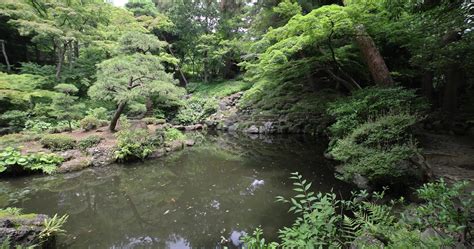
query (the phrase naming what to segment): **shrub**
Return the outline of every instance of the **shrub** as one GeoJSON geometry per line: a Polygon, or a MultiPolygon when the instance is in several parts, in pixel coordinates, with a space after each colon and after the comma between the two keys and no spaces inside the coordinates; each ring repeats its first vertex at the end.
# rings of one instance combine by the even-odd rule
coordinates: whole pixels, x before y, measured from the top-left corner
{"type": "Polygon", "coordinates": [[[81,150],[85,150],[92,147],[93,147],[97,145],[101,142],[102,138],[100,136],[96,135],[91,135],[81,140],[77,143],[79,149],[80,148],[81,150]]]}
{"type": "Polygon", "coordinates": [[[330,104],[327,112],[337,120],[329,129],[332,136],[338,138],[342,137],[361,124],[366,122],[369,118],[384,115],[388,113],[406,113],[415,114],[423,112],[427,107],[426,102],[422,99],[417,97],[414,90],[409,90],[399,87],[393,88],[368,88],[356,91],[349,97],[343,98],[330,104]]]}
{"type": "Polygon", "coordinates": [[[297,173],[293,173],[291,178],[294,182],[296,195],[289,199],[282,197],[277,197],[278,201],[290,204],[290,211],[296,214],[297,218],[291,227],[284,228],[279,230],[281,242],[280,246],[274,242],[268,243],[261,237],[262,232],[259,228],[250,236],[243,237],[248,248],[315,248],[316,244],[320,248],[343,248],[347,247],[362,248],[446,248],[459,247],[461,243],[468,247],[472,237],[470,232],[472,224],[474,203],[474,190],[467,194],[463,193],[468,182],[457,183],[449,188],[443,181],[425,184],[417,190],[419,197],[425,201],[417,207],[406,207],[402,215],[395,215],[405,200],[401,198],[387,202],[384,192],[374,192],[370,195],[365,190],[353,194],[353,198],[349,200],[337,200],[335,193],[315,194],[310,190],[311,185],[297,173]],[[427,229],[433,229],[439,236],[425,236],[421,234],[427,229]]]}
{"type": "Polygon", "coordinates": [[[165,141],[171,142],[172,141],[181,140],[185,140],[186,138],[186,137],[182,132],[175,128],[169,128],[164,131],[164,135],[165,141]]]}
{"type": "Polygon", "coordinates": [[[29,113],[22,111],[16,110],[12,110],[4,113],[0,116],[0,120],[5,123],[16,131],[23,129],[28,118],[29,113]]]}
{"type": "Polygon", "coordinates": [[[149,156],[153,151],[154,146],[154,142],[152,137],[147,130],[143,129],[130,129],[130,125],[125,119],[121,119],[121,130],[117,134],[117,148],[115,152],[115,159],[120,162],[134,160],[138,159],[142,160],[149,156]]]}
{"type": "Polygon", "coordinates": [[[160,119],[153,117],[147,117],[142,119],[147,125],[149,125],[156,124],[154,125],[165,124],[166,122],[166,120],[164,119],[160,119]]]}
{"type": "Polygon", "coordinates": [[[97,119],[96,117],[90,116],[85,116],[80,122],[80,127],[86,131],[92,130],[100,127],[106,124],[106,121],[97,119]]]}
{"type": "Polygon", "coordinates": [[[28,155],[22,155],[20,151],[12,147],[8,147],[1,151],[0,152],[0,173],[6,172],[15,173],[24,171],[29,172],[34,172],[39,171],[48,174],[52,174],[62,162],[63,158],[53,153],[49,154],[45,153],[31,153],[28,155]]]}
{"type": "Polygon", "coordinates": [[[415,95],[414,91],[406,90],[402,88],[370,88],[354,92],[353,96],[342,99],[330,104],[329,112],[337,121],[329,128],[332,138],[328,151],[333,158],[344,163],[342,170],[344,178],[349,181],[354,180],[357,175],[368,178],[370,186],[400,184],[404,185],[409,184],[412,179],[420,180],[425,169],[413,163],[408,163],[410,158],[418,152],[416,141],[412,137],[412,132],[415,124],[421,120],[421,113],[426,109],[426,104],[415,95]]]}
{"type": "Polygon", "coordinates": [[[203,98],[193,97],[186,101],[184,106],[180,108],[177,114],[174,119],[174,122],[186,125],[198,123],[203,121],[212,114],[216,112],[218,107],[216,99],[212,98],[203,98]]]}
{"type": "Polygon", "coordinates": [[[42,132],[50,130],[53,126],[51,123],[38,120],[28,120],[25,125],[25,130],[31,131],[37,133],[42,133],[42,132]]]}
{"type": "Polygon", "coordinates": [[[109,117],[107,109],[103,107],[97,107],[99,108],[90,109],[87,111],[86,112],[87,116],[91,116],[96,118],[100,120],[107,120],[109,117]]]}
{"type": "Polygon", "coordinates": [[[62,151],[71,149],[75,149],[76,143],[75,139],[69,136],[60,134],[46,134],[48,135],[44,135],[40,141],[43,147],[50,149],[54,151],[62,151]]]}

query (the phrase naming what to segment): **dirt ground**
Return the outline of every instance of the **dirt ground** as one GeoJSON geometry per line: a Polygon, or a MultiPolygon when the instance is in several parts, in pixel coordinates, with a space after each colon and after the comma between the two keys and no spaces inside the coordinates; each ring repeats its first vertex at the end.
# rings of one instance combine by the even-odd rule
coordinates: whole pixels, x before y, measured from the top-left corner
{"type": "Polygon", "coordinates": [[[446,135],[427,133],[423,133],[419,139],[422,147],[423,147],[423,153],[429,166],[431,167],[434,177],[439,178],[443,177],[448,182],[452,182],[464,180],[471,181],[471,186],[473,185],[474,179],[474,137],[462,136],[446,135]]]}

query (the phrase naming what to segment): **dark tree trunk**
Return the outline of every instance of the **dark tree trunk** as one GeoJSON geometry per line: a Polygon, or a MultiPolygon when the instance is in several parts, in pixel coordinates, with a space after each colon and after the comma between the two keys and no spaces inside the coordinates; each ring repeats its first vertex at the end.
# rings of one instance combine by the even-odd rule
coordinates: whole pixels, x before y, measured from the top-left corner
{"type": "Polygon", "coordinates": [[[146,101],[145,105],[146,107],[146,111],[145,116],[148,117],[153,116],[154,109],[153,106],[153,100],[151,98],[147,98],[146,101]]]}
{"type": "Polygon", "coordinates": [[[388,87],[393,86],[394,82],[391,76],[387,66],[384,60],[376,46],[373,40],[370,36],[366,31],[364,25],[358,25],[356,28],[356,41],[361,51],[363,57],[368,66],[370,72],[373,79],[377,86],[388,87]]]}
{"type": "Polygon", "coordinates": [[[445,80],[446,80],[444,89],[443,102],[442,108],[446,115],[447,121],[452,121],[452,119],[457,112],[458,106],[458,101],[459,87],[465,82],[465,77],[464,73],[459,64],[451,64],[447,69],[445,75],[445,80]]]}
{"type": "Polygon", "coordinates": [[[433,83],[434,73],[431,71],[425,71],[422,76],[421,83],[421,87],[422,93],[432,104],[434,99],[433,93],[434,95],[434,90],[433,83]]]}
{"type": "Polygon", "coordinates": [[[120,117],[123,112],[126,105],[126,102],[120,102],[112,118],[109,128],[110,131],[115,131],[117,123],[120,117]]]}
{"type": "Polygon", "coordinates": [[[1,47],[3,56],[4,56],[5,61],[7,68],[7,72],[10,72],[11,68],[11,65],[10,65],[8,57],[6,52],[5,43],[7,43],[3,40],[0,40],[1,47]]]}
{"type": "Polygon", "coordinates": [[[57,81],[59,81],[61,79],[61,75],[62,67],[64,62],[64,58],[66,49],[66,44],[63,46],[58,46],[57,57],[56,73],[55,76],[57,81]]]}

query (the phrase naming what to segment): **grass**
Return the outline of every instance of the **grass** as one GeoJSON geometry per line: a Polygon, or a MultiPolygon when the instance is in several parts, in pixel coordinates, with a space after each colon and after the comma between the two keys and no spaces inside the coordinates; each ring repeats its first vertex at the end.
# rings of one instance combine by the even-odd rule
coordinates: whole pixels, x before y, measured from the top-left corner
{"type": "Polygon", "coordinates": [[[239,80],[230,80],[228,81],[221,81],[205,83],[203,82],[193,82],[188,85],[188,89],[194,96],[199,97],[203,97],[212,96],[220,98],[242,91],[248,90],[252,87],[252,83],[239,80]]]}

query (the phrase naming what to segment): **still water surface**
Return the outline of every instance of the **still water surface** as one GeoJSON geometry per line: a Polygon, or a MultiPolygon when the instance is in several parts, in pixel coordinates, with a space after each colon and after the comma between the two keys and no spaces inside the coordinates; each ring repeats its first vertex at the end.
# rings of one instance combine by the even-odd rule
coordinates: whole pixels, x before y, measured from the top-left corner
{"type": "Polygon", "coordinates": [[[240,236],[261,225],[268,239],[277,239],[278,228],[290,225],[294,217],[287,212],[288,206],[275,202],[275,195],[291,196],[292,183],[288,178],[291,172],[297,171],[313,181],[313,190],[325,192],[332,190],[345,196],[350,188],[334,178],[331,164],[322,155],[326,145],[313,137],[293,136],[281,136],[261,138],[237,137],[224,134],[199,136],[200,144],[160,159],[127,165],[115,165],[68,174],[42,177],[38,176],[0,181],[0,203],[1,207],[12,206],[23,208],[24,212],[69,214],[69,219],[65,228],[69,234],[58,239],[62,248],[221,248],[220,242],[222,237],[230,241],[227,246],[238,245],[240,236]]]}

